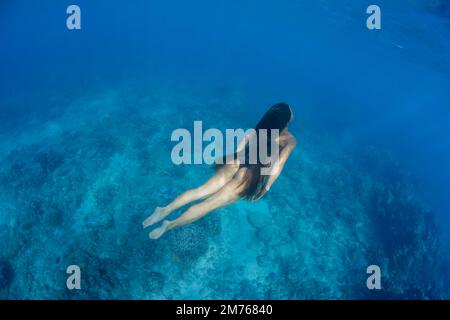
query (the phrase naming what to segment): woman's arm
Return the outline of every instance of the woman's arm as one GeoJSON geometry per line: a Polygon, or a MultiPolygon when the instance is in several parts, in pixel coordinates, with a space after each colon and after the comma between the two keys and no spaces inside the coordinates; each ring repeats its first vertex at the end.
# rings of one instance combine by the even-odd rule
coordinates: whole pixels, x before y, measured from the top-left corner
{"type": "MultiPolygon", "coordinates": [[[[279,157],[273,166],[271,173],[269,177],[265,186],[266,191],[269,191],[271,187],[276,180],[279,176],[288,158],[293,150],[296,146],[297,142],[295,138],[292,134],[288,133],[285,137],[282,138],[284,146],[281,151],[279,157]]],[[[280,145],[282,144],[280,138],[280,145]]]]}
{"type": "Polygon", "coordinates": [[[240,142],[237,147],[236,152],[238,153],[242,151],[247,143],[248,143],[250,139],[255,137],[256,136],[254,131],[252,129],[252,131],[246,134],[245,135],[243,139],[240,142]]]}

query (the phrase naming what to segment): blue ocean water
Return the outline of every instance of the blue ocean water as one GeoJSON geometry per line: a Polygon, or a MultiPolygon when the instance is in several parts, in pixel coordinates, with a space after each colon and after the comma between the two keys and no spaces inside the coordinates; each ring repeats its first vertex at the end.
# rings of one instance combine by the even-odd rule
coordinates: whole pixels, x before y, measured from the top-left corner
{"type": "Polygon", "coordinates": [[[366,29],[368,1],[308,1],[104,0],[46,1],[1,0],[0,11],[0,299],[310,299],[450,299],[450,206],[447,199],[450,191],[450,5],[447,0],[377,0],[382,12],[382,30],[366,29]],[[171,133],[178,128],[192,129],[194,120],[202,120],[205,128],[251,128],[273,102],[289,102],[295,115],[291,130],[299,142],[278,181],[264,198],[254,203],[242,201],[218,210],[191,225],[171,231],[155,242],[150,240],[141,223],[156,206],[166,204],[185,189],[200,185],[213,173],[207,165],[174,165],[171,160],[171,133]],[[82,29],[70,31],[66,28],[67,6],[76,3],[82,10],[82,29]],[[381,266],[382,290],[366,289],[366,267],[373,264],[381,266]],[[82,269],[81,290],[66,290],[66,267],[75,264],[82,269]]]}

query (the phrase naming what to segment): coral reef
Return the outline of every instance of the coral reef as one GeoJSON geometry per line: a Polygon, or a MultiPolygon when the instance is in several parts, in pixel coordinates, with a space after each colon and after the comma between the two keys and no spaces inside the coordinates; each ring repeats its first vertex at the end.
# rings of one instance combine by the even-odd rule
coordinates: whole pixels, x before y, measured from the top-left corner
{"type": "Polygon", "coordinates": [[[184,263],[190,263],[194,261],[200,257],[205,253],[208,248],[208,237],[204,227],[203,228],[197,224],[193,224],[173,231],[172,233],[168,234],[168,239],[170,246],[171,251],[175,257],[184,263]]]}
{"type": "MultiPolygon", "coordinates": [[[[221,117],[205,111],[208,104],[219,105],[216,98],[196,101],[191,95],[156,94],[134,100],[132,91],[89,98],[53,120],[64,130],[50,130],[48,135],[19,145],[0,160],[1,231],[0,296],[12,299],[32,298],[67,299],[161,299],[204,298],[245,299],[436,298],[442,297],[443,280],[436,275],[443,267],[439,260],[439,243],[433,214],[420,199],[410,178],[394,155],[374,147],[361,146],[342,152],[332,139],[323,139],[319,145],[310,138],[321,133],[315,131],[303,133],[299,147],[303,152],[295,152],[289,160],[283,174],[264,198],[254,203],[242,201],[221,209],[190,225],[169,232],[157,241],[150,241],[141,226],[142,220],[158,205],[164,205],[180,192],[203,182],[213,172],[206,166],[174,166],[170,160],[170,133],[176,126],[189,125],[195,114],[202,114],[205,122],[224,127],[233,121],[233,113],[220,109],[221,117]],[[383,292],[370,292],[365,288],[366,266],[377,263],[383,269],[383,292]],[[82,290],[66,290],[66,267],[73,264],[79,265],[82,271],[82,290]],[[173,125],[153,121],[162,116],[173,119],[173,125]],[[133,113],[124,111],[120,103],[128,104],[134,102],[133,113]],[[182,106],[191,106],[193,114],[186,114],[182,106]]],[[[222,98],[228,104],[240,105],[242,101],[238,95],[222,98]]]]}
{"type": "Polygon", "coordinates": [[[14,278],[14,271],[12,266],[10,262],[6,260],[0,260],[0,290],[1,290],[9,288],[14,278]]]}

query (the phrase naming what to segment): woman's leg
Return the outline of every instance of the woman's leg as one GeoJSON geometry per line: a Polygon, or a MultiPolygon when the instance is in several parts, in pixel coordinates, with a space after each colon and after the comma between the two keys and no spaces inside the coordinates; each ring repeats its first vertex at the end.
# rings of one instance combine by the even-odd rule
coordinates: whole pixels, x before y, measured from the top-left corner
{"type": "Polygon", "coordinates": [[[226,165],[204,184],[200,187],[188,190],[179,196],[165,207],[157,207],[152,214],[143,223],[143,227],[145,228],[158,222],[163,219],[175,210],[189,203],[206,197],[215,193],[221,188],[230,180],[231,180],[234,174],[239,169],[239,162],[232,164],[226,165]]]}
{"type": "Polygon", "coordinates": [[[162,234],[168,230],[189,224],[201,218],[210,212],[216,209],[230,204],[240,199],[242,197],[239,195],[240,191],[236,186],[236,181],[232,180],[225,187],[202,202],[192,206],[182,215],[178,218],[172,221],[164,221],[161,227],[155,229],[148,235],[152,239],[158,239],[162,234]]]}

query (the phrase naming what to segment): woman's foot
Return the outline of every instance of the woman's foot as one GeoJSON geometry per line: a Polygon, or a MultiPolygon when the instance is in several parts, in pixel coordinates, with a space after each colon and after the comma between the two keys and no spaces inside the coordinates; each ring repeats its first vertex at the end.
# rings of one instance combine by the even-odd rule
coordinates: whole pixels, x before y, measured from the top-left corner
{"type": "Polygon", "coordinates": [[[154,239],[154,240],[159,238],[160,237],[167,231],[170,224],[170,222],[166,220],[165,220],[161,226],[155,229],[151,232],[150,231],[149,237],[150,239],[154,239]]]}
{"type": "Polygon", "coordinates": [[[143,223],[143,227],[145,228],[154,224],[162,220],[166,215],[166,210],[162,207],[156,207],[154,211],[143,223]]]}

